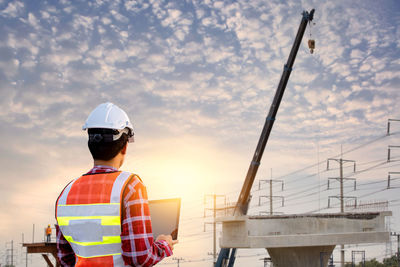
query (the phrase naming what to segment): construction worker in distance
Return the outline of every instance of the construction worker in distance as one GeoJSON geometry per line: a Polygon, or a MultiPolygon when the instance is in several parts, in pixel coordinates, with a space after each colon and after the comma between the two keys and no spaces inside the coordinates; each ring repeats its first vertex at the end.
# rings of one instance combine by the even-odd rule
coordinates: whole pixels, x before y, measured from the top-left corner
{"type": "Polygon", "coordinates": [[[117,106],[111,103],[103,103],[94,109],[85,122],[82,129],[88,131],[88,146],[94,161],[94,166],[90,171],[69,183],[61,193],[56,202],[57,236],[57,256],[62,266],[103,266],[153,266],[166,257],[171,256],[173,247],[178,242],[169,235],[161,235],[153,239],[151,220],[148,206],[147,191],[141,179],[135,174],[119,170],[127,154],[128,142],[133,142],[133,127],[126,113],[117,106]]]}
{"type": "Polygon", "coordinates": [[[46,242],[49,242],[47,243],[51,242],[51,238],[52,230],[50,225],[50,223],[46,229],[45,234],[46,232],[46,242]]]}

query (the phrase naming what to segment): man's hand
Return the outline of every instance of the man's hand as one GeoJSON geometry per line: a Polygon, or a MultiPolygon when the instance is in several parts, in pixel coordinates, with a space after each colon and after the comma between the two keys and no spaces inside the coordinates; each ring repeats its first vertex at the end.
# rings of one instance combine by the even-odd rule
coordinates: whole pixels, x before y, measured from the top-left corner
{"type": "Polygon", "coordinates": [[[159,235],[156,239],[156,241],[163,240],[165,240],[171,248],[173,251],[174,245],[178,243],[178,240],[173,240],[171,235],[159,235]]]}

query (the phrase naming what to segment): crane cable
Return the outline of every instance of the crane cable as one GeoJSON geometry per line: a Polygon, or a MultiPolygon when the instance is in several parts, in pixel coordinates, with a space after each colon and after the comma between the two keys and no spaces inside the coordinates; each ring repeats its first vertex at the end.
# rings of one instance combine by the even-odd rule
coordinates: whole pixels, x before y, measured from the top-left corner
{"type": "Polygon", "coordinates": [[[312,39],[312,25],[315,25],[315,23],[311,21],[309,21],[309,37],[308,44],[310,51],[311,54],[313,54],[315,47],[315,41],[316,40],[312,39]]]}

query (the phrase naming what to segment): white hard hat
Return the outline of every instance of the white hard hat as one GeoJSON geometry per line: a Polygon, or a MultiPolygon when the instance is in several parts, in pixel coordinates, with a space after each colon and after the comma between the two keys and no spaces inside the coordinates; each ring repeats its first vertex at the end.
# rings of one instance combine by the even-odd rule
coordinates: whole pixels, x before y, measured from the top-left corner
{"type": "Polygon", "coordinates": [[[83,130],[94,128],[98,128],[111,129],[118,130],[120,133],[114,140],[118,139],[122,134],[123,130],[127,128],[130,130],[130,137],[133,137],[133,127],[126,113],[122,109],[115,105],[111,103],[107,102],[99,105],[94,109],[88,117],[85,123],[82,127],[83,130]]]}

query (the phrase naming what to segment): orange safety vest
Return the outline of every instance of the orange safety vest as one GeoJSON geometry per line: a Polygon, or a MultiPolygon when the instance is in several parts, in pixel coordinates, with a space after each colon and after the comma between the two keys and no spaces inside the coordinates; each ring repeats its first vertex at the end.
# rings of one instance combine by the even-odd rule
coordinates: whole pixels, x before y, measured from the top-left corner
{"type": "Polygon", "coordinates": [[[53,230],[49,227],[47,227],[46,230],[46,235],[51,235],[52,231],[53,230]]]}
{"type": "Polygon", "coordinates": [[[68,184],[57,200],[56,207],[56,218],[60,229],[63,235],[71,246],[76,256],[76,267],[89,266],[93,267],[108,266],[125,266],[121,255],[122,251],[121,244],[121,209],[122,197],[125,186],[133,177],[139,179],[139,177],[128,172],[119,172],[100,173],[84,175],[68,184]]]}

